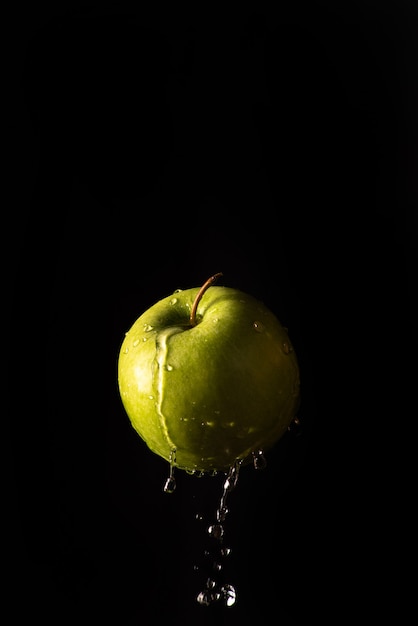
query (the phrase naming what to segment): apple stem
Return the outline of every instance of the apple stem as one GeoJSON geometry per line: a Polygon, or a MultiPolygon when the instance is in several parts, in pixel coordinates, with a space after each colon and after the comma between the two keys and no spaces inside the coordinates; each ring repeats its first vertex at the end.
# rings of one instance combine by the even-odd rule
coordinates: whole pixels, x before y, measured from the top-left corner
{"type": "Polygon", "coordinates": [[[202,297],[205,292],[219,277],[223,275],[223,273],[219,272],[207,279],[205,283],[202,286],[197,294],[193,304],[190,316],[190,326],[196,326],[196,313],[198,305],[202,297]]]}

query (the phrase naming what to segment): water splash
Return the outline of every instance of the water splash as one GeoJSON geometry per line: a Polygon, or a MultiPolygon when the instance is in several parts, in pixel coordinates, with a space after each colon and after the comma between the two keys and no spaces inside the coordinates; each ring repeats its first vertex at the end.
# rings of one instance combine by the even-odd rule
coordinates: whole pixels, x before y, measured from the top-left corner
{"type": "Polygon", "coordinates": [[[207,527],[207,533],[214,543],[214,547],[213,552],[209,553],[207,551],[206,556],[210,556],[212,561],[212,575],[207,578],[204,588],[198,594],[196,599],[199,604],[207,606],[219,601],[223,602],[225,606],[230,607],[234,605],[236,601],[236,590],[234,586],[228,583],[221,583],[218,576],[223,569],[224,565],[224,560],[231,552],[230,548],[224,545],[225,535],[224,523],[229,510],[227,504],[227,500],[230,493],[237,485],[241,464],[242,460],[236,460],[234,464],[230,467],[225,479],[221,496],[215,517],[217,521],[207,527]]]}

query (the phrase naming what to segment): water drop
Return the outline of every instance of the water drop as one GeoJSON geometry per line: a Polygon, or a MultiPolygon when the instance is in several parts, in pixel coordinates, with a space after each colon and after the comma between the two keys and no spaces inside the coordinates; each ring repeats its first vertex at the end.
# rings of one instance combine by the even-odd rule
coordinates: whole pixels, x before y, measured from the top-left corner
{"type": "Polygon", "coordinates": [[[291,345],[287,342],[283,342],[282,348],[284,353],[286,354],[290,354],[290,351],[291,353],[293,349],[291,345]]]}
{"type": "Polygon", "coordinates": [[[253,323],[253,327],[256,331],[260,333],[264,332],[264,326],[261,322],[257,321],[254,321],[253,323]]]}
{"type": "Polygon", "coordinates": [[[163,490],[165,493],[172,493],[175,491],[176,487],[176,481],[174,477],[175,476],[169,476],[166,481],[164,485],[163,490]]]}
{"type": "Polygon", "coordinates": [[[207,530],[209,535],[213,537],[213,538],[217,540],[221,540],[224,534],[224,529],[222,525],[220,524],[214,524],[209,526],[207,530]]]}
{"type": "Polygon", "coordinates": [[[287,430],[289,431],[294,435],[298,436],[301,434],[302,430],[302,426],[300,421],[298,417],[295,417],[289,426],[287,430]]]}
{"type": "Polygon", "coordinates": [[[175,305],[178,301],[178,299],[176,298],[172,298],[170,302],[171,305],[175,305]]]}
{"type": "Polygon", "coordinates": [[[220,522],[225,521],[227,515],[229,511],[228,507],[224,506],[220,506],[217,511],[216,514],[217,521],[220,522]]]}
{"type": "Polygon", "coordinates": [[[210,589],[205,589],[205,590],[199,593],[197,597],[197,601],[201,604],[208,606],[214,602],[219,600],[220,596],[220,592],[214,591],[210,589]]]}
{"type": "Polygon", "coordinates": [[[153,326],[152,326],[149,324],[144,324],[144,330],[145,332],[149,332],[153,330],[153,326]]]}
{"type": "Polygon", "coordinates": [[[265,469],[266,465],[267,465],[267,461],[262,450],[252,451],[254,469],[258,470],[265,469]]]}
{"type": "Polygon", "coordinates": [[[126,347],[124,350],[124,354],[127,354],[129,351],[130,350],[126,347]]]}
{"type": "Polygon", "coordinates": [[[221,588],[221,592],[222,598],[227,607],[230,607],[234,605],[236,601],[236,592],[235,588],[231,585],[230,584],[226,584],[221,588]]]}
{"type": "Polygon", "coordinates": [[[170,453],[169,461],[170,469],[169,475],[164,485],[163,490],[166,493],[173,493],[176,488],[176,481],[174,476],[175,462],[175,457],[176,451],[174,448],[170,453]]]}
{"type": "Polygon", "coordinates": [[[133,347],[134,347],[138,346],[139,342],[139,339],[136,339],[133,343],[133,347]]]}
{"type": "Polygon", "coordinates": [[[173,366],[169,364],[166,365],[166,369],[167,371],[171,371],[173,370],[173,366]]]}

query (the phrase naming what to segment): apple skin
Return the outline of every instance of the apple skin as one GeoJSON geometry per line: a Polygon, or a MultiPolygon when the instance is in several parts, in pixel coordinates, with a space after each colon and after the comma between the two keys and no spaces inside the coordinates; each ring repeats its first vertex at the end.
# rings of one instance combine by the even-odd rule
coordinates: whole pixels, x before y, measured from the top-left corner
{"type": "Polygon", "coordinates": [[[287,332],[276,317],[262,302],[239,290],[230,287],[212,286],[202,296],[197,306],[195,326],[190,324],[190,315],[199,288],[180,290],[154,304],[135,321],[122,342],[118,362],[118,383],[122,403],[133,427],[151,450],[174,466],[190,472],[226,471],[237,459],[244,464],[252,460],[252,452],[265,451],[282,437],[295,417],[300,403],[300,382],[298,361],[287,332]]]}

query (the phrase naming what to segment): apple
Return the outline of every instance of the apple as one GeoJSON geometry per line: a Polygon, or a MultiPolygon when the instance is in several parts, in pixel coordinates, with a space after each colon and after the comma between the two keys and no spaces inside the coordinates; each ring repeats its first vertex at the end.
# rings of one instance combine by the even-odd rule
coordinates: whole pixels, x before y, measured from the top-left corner
{"type": "Polygon", "coordinates": [[[235,288],[212,285],[223,273],[218,273],[208,279],[202,287],[178,290],[157,302],[140,315],[126,334],[121,345],[118,360],[118,383],[122,404],[133,427],[150,449],[175,467],[191,472],[225,471],[238,462],[245,464],[274,445],[285,433],[296,416],[300,401],[300,381],[298,361],[287,331],[274,314],[258,299],[235,288]]]}

